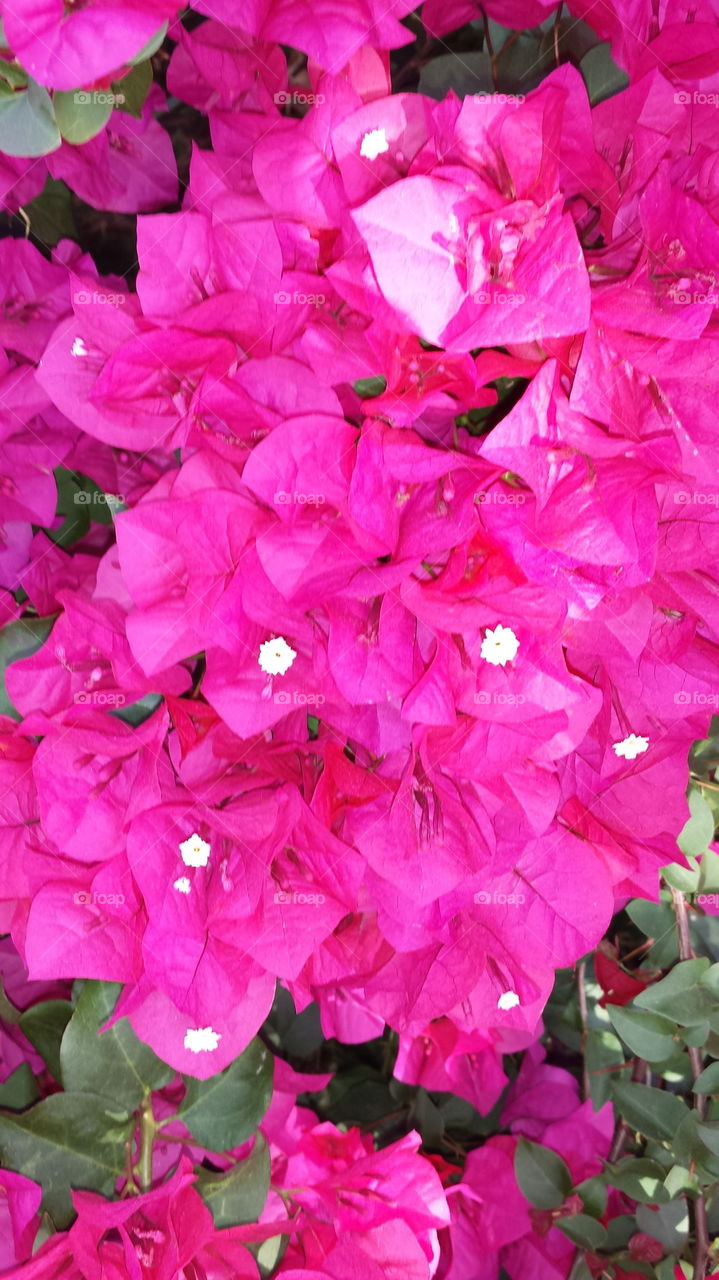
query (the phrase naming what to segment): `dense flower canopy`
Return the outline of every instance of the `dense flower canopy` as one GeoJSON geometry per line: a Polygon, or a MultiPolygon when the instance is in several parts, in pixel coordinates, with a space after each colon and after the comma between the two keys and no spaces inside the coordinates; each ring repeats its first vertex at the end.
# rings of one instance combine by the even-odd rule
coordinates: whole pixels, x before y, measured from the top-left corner
{"type": "MultiPolygon", "coordinates": [[[[187,1124],[136,1197],[106,1199],[122,1182],[72,1181],[71,1229],[37,1239],[40,1171],[0,1173],[6,1274],[29,1277],[258,1277],[274,1265],[286,1280],[425,1280],[552,1280],[569,1275],[579,1241],[555,1228],[557,1209],[530,1208],[514,1172],[522,1138],[560,1155],[575,1186],[601,1173],[614,1138],[611,1106],[594,1109],[569,1072],[544,1061],[539,1039],[556,974],[597,948],[615,912],[633,898],[654,899],[687,817],[687,756],[706,735],[719,681],[719,456],[715,425],[719,288],[719,8],[714,1],[621,4],[525,0],[408,3],[197,0],[189,20],[171,0],[0,0],[5,46],[0,53],[0,152],[10,110],[33,118],[0,161],[0,195],[10,215],[59,185],[91,211],[136,216],[136,270],[107,274],[73,237],[31,238],[0,240],[0,616],[5,689],[0,729],[0,966],[17,1009],[117,984],[101,1025],[129,1035],[169,1067],[154,1104],[171,1117],[180,1072],[195,1090],[252,1050],[282,990],[342,1047],[393,1035],[395,1082],[456,1095],[484,1115],[502,1101],[500,1128],[458,1167],[422,1154],[414,1131],[377,1150],[371,1134],[322,1120],[296,1097],[327,1086],[277,1060],[274,1101],[252,1150],[267,1150],[272,1184],[265,1208],[229,1226],[207,1209],[196,1168],[215,1147],[187,1124]],[[479,40],[540,27],[554,62],[529,92],[423,92],[391,80],[424,23],[424,53],[466,24],[479,40]],[[613,56],[619,91],[599,101],[563,44],[566,22],[613,56]],[[207,127],[185,156],[164,125],[178,101],[207,127]],[[143,68],[161,47],[162,74],[134,100],[143,68]],[[260,1251],[275,1236],[285,1252],[266,1265],[260,1251]],[[505,1056],[526,1052],[509,1088],[505,1056]]],[[[0,1040],[4,1081],[24,1062],[43,1070],[37,1039],[11,1022],[0,1040]]],[[[603,953],[595,973],[614,1006],[645,989],[603,953]]],[[[252,1158],[245,1137],[230,1145],[229,1163],[252,1158]]],[[[618,1190],[608,1218],[628,1213],[618,1190]]]]}

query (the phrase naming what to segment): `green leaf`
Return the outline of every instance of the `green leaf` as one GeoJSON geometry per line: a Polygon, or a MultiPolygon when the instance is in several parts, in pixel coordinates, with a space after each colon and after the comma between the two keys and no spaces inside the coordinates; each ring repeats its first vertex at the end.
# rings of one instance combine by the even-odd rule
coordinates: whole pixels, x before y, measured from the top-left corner
{"type": "Polygon", "coordinates": [[[12,61],[0,60],[0,76],[5,84],[12,87],[13,90],[19,88],[26,88],[28,81],[28,76],[24,69],[18,64],[12,61]]]}
{"type": "Polygon", "coordinates": [[[690,1173],[687,1167],[676,1163],[666,1175],[664,1185],[671,1199],[687,1191],[693,1195],[697,1193],[699,1188],[696,1175],[690,1173]]]}
{"type": "Polygon", "coordinates": [[[663,1245],[667,1251],[677,1252],[682,1249],[688,1237],[689,1229],[689,1215],[686,1199],[680,1198],[660,1207],[655,1211],[644,1205],[638,1205],[636,1213],[636,1219],[639,1230],[646,1233],[663,1245]]]}
{"type": "Polygon", "coordinates": [[[704,1145],[715,1155],[719,1155],[719,1122],[712,1123],[697,1123],[697,1133],[704,1145]]]}
{"type": "Polygon", "coordinates": [[[699,982],[700,986],[710,991],[714,997],[719,998],[719,962],[709,966],[699,978],[699,982]]]}
{"type": "Polygon", "coordinates": [[[29,222],[32,235],[48,248],[54,248],[61,238],[75,238],[76,229],[70,190],[64,182],[48,177],[42,192],[36,198],[25,205],[24,210],[29,222]]]}
{"type": "Polygon", "coordinates": [[[114,95],[109,92],[100,92],[80,90],[54,91],[53,102],[56,121],[63,138],[73,145],[81,145],[94,137],[104,129],[112,113],[114,95]]]}
{"type": "Polygon", "coordinates": [[[719,1062],[713,1062],[703,1070],[694,1084],[693,1091],[699,1094],[710,1094],[719,1093],[719,1062]]]}
{"type": "Polygon", "coordinates": [[[155,711],[162,702],[162,694],[146,694],[144,697],[135,702],[125,706],[114,708],[108,713],[134,727],[136,727],[145,722],[155,711]]]}
{"type": "Polygon", "coordinates": [[[698,788],[693,788],[689,794],[688,801],[690,816],[677,839],[677,843],[682,852],[689,857],[700,858],[713,840],[715,827],[712,809],[698,788]]]}
{"type": "Polygon", "coordinates": [[[228,1172],[215,1174],[200,1170],[195,1186],[205,1203],[210,1208],[215,1225],[218,1229],[240,1224],[255,1222],[263,1210],[269,1188],[270,1176],[270,1165],[269,1150],[263,1138],[259,1135],[250,1156],[234,1165],[228,1172]]]}
{"type": "Polygon", "coordinates": [[[610,1184],[641,1203],[656,1203],[667,1201],[669,1197],[664,1185],[665,1171],[655,1162],[647,1159],[628,1157],[615,1166],[606,1169],[606,1176],[610,1184]]]}
{"type": "Polygon", "coordinates": [[[661,869],[663,880],[668,884],[686,894],[692,895],[697,892],[700,880],[700,867],[695,863],[690,867],[683,866],[678,863],[671,863],[661,869]]]}
{"type": "Polygon", "coordinates": [[[24,1061],[0,1086],[0,1108],[15,1111],[21,1111],[32,1105],[37,1099],[39,1094],[37,1082],[28,1063],[24,1061]]]}
{"type": "Polygon", "coordinates": [[[20,1026],[24,1034],[43,1059],[57,1083],[62,1084],[60,1057],[60,1044],[67,1024],[72,1014],[72,1006],[69,1001],[51,1000],[32,1006],[21,1015],[20,1026]]]}
{"type": "Polygon", "coordinates": [[[655,1266],[654,1274],[657,1280],[675,1280],[676,1275],[690,1276],[693,1269],[693,1264],[683,1264],[691,1266],[691,1271],[685,1271],[683,1265],[678,1273],[675,1269],[676,1265],[676,1258],[672,1256],[667,1256],[658,1262],[655,1266]]]}
{"type": "MultiPolygon", "coordinates": [[[[699,887],[702,892],[719,892],[719,854],[709,847],[703,854],[700,863],[700,882],[699,887]]],[[[711,797],[714,798],[714,792],[711,797]]]]}
{"type": "Polygon", "coordinates": [[[54,151],[61,145],[61,136],[55,120],[52,101],[47,90],[32,80],[28,80],[28,88],[0,98],[0,151],[13,157],[37,158],[54,151]]]}
{"type": "Polygon", "coordinates": [[[353,389],[358,396],[363,399],[375,397],[381,395],[386,389],[386,378],[379,376],[357,380],[353,385],[353,389]]]}
{"type": "Polygon", "coordinates": [[[44,1188],[43,1205],[58,1227],[66,1226],[72,1215],[70,1188],[89,1189],[112,1196],[116,1181],[124,1170],[125,1144],[131,1133],[132,1121],[121,1124],[106,1110],[103,1100],[92,1094],[61,1092],[48,1097],[21,1115],[0,1112],[0,1160],[4,1166],[36,1181],[44,1188]]]}
{"type": "Polygon", "coordinates": [[[681,1033],[684,1043],[689,1047],[702,1047],[705,1043],[709,1036],[711,1031],[710,1023],[707,1019],[703,1021],[694,1023],[689,1027],[686,1027],[681,1033]]]}
{"type": "Polygon", "coordinates": [[[540,34],[531,30],[523,32],[505,44],[496,59],[498,90],[504,94],[525,95],[539,84],[544,77],[554,66],[554,39],[543,40],[540,34]]]}
{"type": "Polygon", "coordinates": [[[671,1154],[673,1160],[683,1163],[687,1168],[691,1164],[704,1164],[712,1159],[710,1151],[703,1142],[698,1132],[699,1118],[695,1109],[687,1112],[681,1124],[677,1129],[672,1139],[671,1154]]]}
{"type": "Polygon", "coordinates": [[[68,548],[90,531],[90,508],[84,497],[77,498],[83,492],[81,478],[63,467],[57,467],[54,473],[57,486],[57,503],[56,514],[66,517],[60,527],[46,531],[49,538],[62,548],[68,548]]]}
{"type": "Polygon", "coordinates": [[[578,1214],[554,1221],[554,1225],[574,1243],[586,1249],[595,1250],[603,1247],[606,1241],[607,1233],[603,1225],[594,1218],[584,1214],[578,1214]]]}
{"type": "Polygon", "coordinates": [[[635,1219],[633,1215],[620,1215],[609,1222],[607,1226],[607,1238],[605,1247],[607,1251],[615,1252],[626,1247],[629,1241],[636,1231],[635,1219]]]}
{"type": "Polygon", "coordinates": [[[631,1127],[647,1137],[666,1142],[671,1139],[687,1113],[688,1109],[681,1099],[663,1090],[633,1082],[619,1082],[614,1084],[612,1094],[617,1109],[631,1127]]]}
{"type": "Polygon", "coordinates": [[[606,1069],[619,1067],[625,1060],[626,1055],[619,1039],[609,1030],[592,1030],[588,1032],[586,1043],[586,1064],[589,1075],[590,1094],[595,1111],[610,1099],[613,1082],[620,1078],[618,1072],[613,1072],[606,1069]]]}
{"type": "Polygon", "coordinates": [[[161,1061],[148,1046],[137,1038],[126,1018],[121,1018],[105,1031],[99,1031],[111,1016],[121,990],[121,985],[90,980],[85,983],[75,1009],[63,1035],[60,1051],[63,1086],[69,1092],[91,1092],[111,1098],[116,1106],[130,1113],[138,1108],[147,1091],[163,1087],[174,1075],[173,1070],[161,1061]]]}
{"type": "Polygon", "coordinates": [[[166,21],[158,30],[152,38],[129,60],[132,65],[140,63],[151,58],[159,49],[163,43],[168,29],[168,24],[166,21]]]}
{"type": "Polygon", "coordinates": [[[663,902],[653,903],[640,899],[634,899],[626,907],[627,914],[647,938],[654,938],[654,944],[648,954],[647,961],[653,967],[667,969],[679,959],[676,932],[676,923],[672,907],[663,902]]]}
{"type": "Polygon", "coordinates": [[[492,76],[490,59],[487,51],[469,51],[461,53],[450,53],[430,59],[422,68],[419,79],[419,92],[429,97],[440,100],[444,98],[450,90],[462,97],[476,93],[486,96],[495,92],[492,76]]]}
{"type": "Polygon", "coordinates": [[[710,966],[708,958],[701,957],[679,963],[660,981],[649,986],[634,998],[632,1007],[636,1009],[646,1009],[663,1015],[685,1027],[705,1022],[712,1011],[713,1001],[708,991],[698,984],[710,966]]]}
{"type": "MultiPolygon", "coordinates": [[[[713,963],[719,960],[719,916],[708,915],[704,916],[694,913],[690,917],[690,934],[693,947],[698,954],[707,955],[713,963]]],[[[706,904],[706,895],[699,894],[696,900],[699,906],[703,905],[702,898],[706,904]]],[[[714,892],[714,906],[719,902],[719,893],[714,892]]]]}
{"type": "Polygon", "coordinates": [[[6,670],[11,663],[35,653],[42,645],[50,634],[55,620],[54,616],[47,618],[23,618],[12,621],[0,629],[0,713],[18,720],[22,719],[8,697],[5,681],[6,670]]]}
{"type": "Polygon", "coordinates": [[[142,115],[143,106],[153,80],[153,72],[151,62],[147,60],[136,64],[125,77],[112,83],[112,90],[115,96],[118,109],[139,119],[142,115]]]}
{"type": "Polygon", "coordinates": [[[562,1158],[552,1150],[521,1137],[515,1153],[515,1176],[522,1192],[527,1200],[535,1207],[541,1209],[553,1209],[559,1207],[571,1191],[572,1181],[570,1171],[562,1158]]]}
{"type": "Polygon", "coordinates": [[[251,1135],[268,1107],[272,1092],[272,1057],[260,1040],[255,1038],[241,1055],[225,1070],[206,1080],[187,1079],[186,1095],[177,1114],[197,1142],[212,1151],[224,1151],[242,1143],[251,1135]]]}
{"type": "Polygon", "coordinates": [[[110,526],[115,514],[125,508],[122,495],[105,493],[95,481],[82,474],[59,466],[54,472],[58,491],[57,514],[67,516],[64,526],[57,530],[48,530],[48,535],[61,546],[68,546],[89,531],[90,521],[110,526]]]}
{"type": "Polygon", "coordinates": [[[286,1252],[289,1241],[289,1235],[276,1235],[257,1245],[249,1245],[250,1250],[256,1258],[262,1280],[269,1280],[269,1277],[274,1276],[276,1268],[286,1252]]]}
{"type": "Polygon", "coordinates": [[[650,1062],[663,1062],[669,1057],[675,1046],[673,1037],[677,1030],[676,1024],[659,1014],[629,1007],[608,1005],[607,1012],[617,1033],[633,1053],[650,1062]]]}
{"type": "Polygon", "coordinates": [[[590,50],[581,60],[579,69],[585,81],[591,105],[593,106],[626,88],[629,83],[628,75],[612,60],[610,42],[603,42],[590,50]]]}
{"type": "Polygon", "coordinates": [[[606,1209],[608,1194],[608,1189],[603,1175],[589,1178],[576,1185],[575,1192],[581,1197],[584,1208],[592,1217],[601,1218],[606,1209]]]}

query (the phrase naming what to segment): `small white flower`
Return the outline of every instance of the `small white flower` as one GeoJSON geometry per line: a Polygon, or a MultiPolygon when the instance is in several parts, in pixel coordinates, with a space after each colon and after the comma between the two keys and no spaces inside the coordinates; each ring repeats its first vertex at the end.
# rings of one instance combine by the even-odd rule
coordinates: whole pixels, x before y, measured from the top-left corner
{"type": "Polygon", "coordinates": [[[184,1039],[184,1048],[194,1053],[209,1052],[217,1049],[221,1036],[210,1027],[187,1029],[184,1039]]]}
{"type": "Polygon", "coordinates": [[[497,1007],[501,1010],[505,1011],[513,1008],[519,1006],[520,1002],[519,996],[512,989],[501,994],[497,1003],[497,1007]]]}
{"type": "Polygon", "coordinates": [[[197,833],[193,833],[188,839],[180,843],[179,847],[183,862],[188,866],[195,867],[202,867],[208,865],[211,849],[210,844],[200,838],[197,833]]]}
{"type": "Polygon", "coordinates": [[[633,733],[621,741],[613,744],[613,749],[617,756],[630,760],[634,760],[640,755],[647,751],[649,746],[649,738],[642,736],[638,736],[633,733]]]}
{"type": "Polygon", "coordinates": [[[373,160],[381,154],[386,153],[389,149],[389,145],[384,128],[377,128],[370,131],[363,136],[361,144],[360,155],[364,158],[373,160]]]}
{"type": "Polygon", "coordinates": [[[174,889],[183,894],[188,895],[191,891],[191,884],[189,878],[185,876],[182,876],[175,880],[173,885],[174,889]]]}
{"type": "Polygon", "coordinates": [[[264,642],[260,647],[258,662],[261,670],[270,675],[284,675],[292,665],[297,655],[284,638],[279,636],[264,642]]]}
{"type": "Polygon", "coordinates": [[[519,641],[512,629],[499,624],[493,629],[488,629],[481,644],[480,654],[483,659],[492,665],[504,666],[515,658],[519,648],[519,641]]]}
{"type": "Polygon", "coordinates": [[[71,354],[73,357],[86,356],[88,352],[84,342],[81,337],[78,336],[74,338],[71,350],[71,354]]]}

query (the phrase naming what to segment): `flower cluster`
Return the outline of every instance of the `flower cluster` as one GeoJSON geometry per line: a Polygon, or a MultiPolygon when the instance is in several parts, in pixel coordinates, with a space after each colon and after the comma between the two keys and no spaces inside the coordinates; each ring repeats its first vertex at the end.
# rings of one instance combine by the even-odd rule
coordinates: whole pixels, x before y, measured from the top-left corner
{"type": "MultiPolygon", "coordinates": [[[[392,92],[390,53],[415,39],[407,0],[333,0],[317,10],[285,0],[196,0],[194,19],[179,21],[175,0],[1,0],[0,151],[11,110],[53,121],[57,142],[0,155],[0,195],[10,211],[36,198],[48,175],[93,209],[137,214],[137,279],[104,274],[74,241],[0,240],[0,638],[5,684],[0,720],[0,922],[34,982],[66,989],[74,978],[123,984],[109,1027],[126,1018],[137,1038],[175,1071],[200,1082],[231,1066],[266,1022],[280,982],[299,1011],[316,1006],[323,1036],[349,1046],[396,1033],[396,1081],[455,1094],[487,1113],[508,1084],[502,1058],[535,1044],[556,973],[597,946],[616,908],[637,895],[653,898],[686,818],[687,752],[706,731],[719,678],[719,453],[716,442],[719,225],[716,5],[638,2],[629,27],[619,4],[569,4],[610,46],[629,86],[594,106],[578,68],[561,58],[561,6],[542,0],[424,4],[423,24],[435,38],[473,20],[554,30],[558,65],[528,94],[392,92]],[[170,101],[205,119],[208,136],[180,166],[160,119],[170,101]],[[132,111],[121,104],[162,44],[161,78],[132,111]],[[307,82],[296,90],[281,43],[307,56],[307,82]]],[[[476,1253],[493,1253],[482,1276],[565,1276],[572,1263],[571,1241],[529,1214],[513,1175],[515,1136],[492,1137],[446,1192],[412,1137],[375,1152],[372,1140],[298,1110],[270,1133],[273,1189],[264,1214],[284,1240],[287,1279],[387,1275],[472,1280],[476,1253]]],[[[257,1275],[251,1226],[215,1227],[182,1160],[166,1183],[112,1204],[76,1190],[74,1226],[44,1245],[23,1276],[118,1276],[132,1253],[149,1275],[257,1275]]],[[[560,1152],[578,1183],[601,1167],[613,1125],[565,1090],[554,1112],[521,1111],[520,1092],[556,1087],[534,1047],[504,1107],[503,1124],[560,1152]]],[[[21,1261],[36,1192],[14,1174],[2,1177],[21,1261]]],[[[8,1075],[34,1049],[13,1029],[1,1040],[8,1075]]]]}

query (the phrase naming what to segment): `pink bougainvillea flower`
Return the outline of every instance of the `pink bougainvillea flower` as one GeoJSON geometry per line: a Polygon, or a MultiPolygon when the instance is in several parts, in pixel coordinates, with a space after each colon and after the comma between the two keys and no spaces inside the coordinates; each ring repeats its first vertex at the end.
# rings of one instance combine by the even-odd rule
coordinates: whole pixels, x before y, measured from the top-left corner
{"type": "Polygon", "coordinates": [[[70,90],[87,84],[119,68],[140,52],[162,25],[178,8],[173,0],[94,0],[69,9],[63,0],[8,0],[2,4],[2,14],[7,40],[17,58],[39,83],[61,90],[70,90]]]}
{"type": "Polygon", "coordinates": [[[0,1234],[0,1268],[9,1270],[14,1264],[23,1263],[30,1257],[39,1222],[39,1212],[42,1190],[36,1183],[25,1177],[3,1169],[0,1173],[0,1221],[3,1225],[0,1234]]]}
{"type": "Polygon", "coordinates": [[[399,22],[412,10],[411,0],[352,0],[345,5],[335,0],[323,0],[320,5],[303,5],[298,7],[289,0],[199,0],[195,7],[211,16],[266,40],[290,45],[307,53],[324,67],[335,73],[339,72],[355,53],[367,43],[377,49],[390,49],[409,43],[412,38],[411,32],[399,22]]]}
{"type": "Polygon", "coordinates": [[[58,322],[70,309],[70,293],[67,269],[63,265],[50,263],[29,241],[6,239],[0,242],[0,273],[2,281],[2,295],[0,301],[0,344],[34,362],[39,359],[58,322]]]}
{"type": "Polygon", "coordinates": [[[510,204],[495,198],[495,207],[485,208],[467,198],[465,190],[455,182],[417,175],[396,183],[351,213],[368,250],[380,289],[411,330],[430,343],[464,349],[526,341],[543,336],[555,337],[585,329],[589,312],[589,290],[585,267],[573,223],[562,211],[559,198],[538,207],[527,200],[510,204]],[[398,221],[400,205],[411,210],[410,222],[398,221]]]}
{"type": "Polygon", "coordinates": [[[97,209],[107,209],[122,213],[152,212],[176,201],[178,192],[177,168],[170,137],[155,118],[155,112],[164,109],[164,99],[159,89],[154,86],[144,103],[140,120],[122,111],[114,111],[105,129],[89,141],[80,145],[64,144],[47,159],[51,175],[66,182],[84,200],[97,209]]]}
{"type": "MultiPolygon", "coordinates": [[[[80,705],[66,712],[57,722],[36,720],[36,731],[45,734],[32,763],[40,798],[42,823],[46,834],[70,857],[79,861],[100,862],[124,850],[126,826],[134,813],[160,800],[160,779],[165,767],[160,748],[166,731],[166,714],[162,709],[135,729],[93,707],[80,705]]],[[[31,721],[26,720],[28,731],[32,728],[31,721]]]]}
{"type": "Polygon", "coordinates": [[[483,1115],[490,1112],[507,1084],[507,1078],[502,1068],[500,1056],[491,1040],[481,1032],[467,1034],[458,1031],[449,1019],[444,1018],[430,1024],[421,1035],[415,1038],[401,1037],[398,1055],[393,1068],[393,1075],[398,1079],[430,1090],[454,1093],[466,1099],[483,1115]]]}
{"type": "Polygon", "coordinates": [[[241,30],[234,29],[221,22],[209,20],[190,33],[180,25],[179,39],[168,68],[167,80],[169,92],[183,101],[203,111],[227,110],[247,106],[257,88],[258,79],[267,96],[267,105],[286,90],[287,79],[286,62],[279,47],[267,41],[256,41],[241,30]]]}
{"type": "MultiPolygon", "coordinates": [[[[189,1159],[184,1155],[171,1176],[161,1186],[130,1199],[111,1201],[87,1191],[73,1191],[73,1205],[77,1216],[69,1232],[52,1235],[28,1263],[5,1273],[14,1280],[103,1280],[107,1277],[144,1275],[153,1280],[212,1276],[214,1280],[259,1280],[259,1271],[237,1228],[215,1230],[211,1213],[193,1186],[195,1179],[189,1159]]],[[[3,1174],[3,1180],[16,1176],[3,1174]]]]}
{"type": "Polygon", "coordinates": [[[435,0],[425,0],[421,11],[423,23],[429,34],[440,37],[470,22],[479,20],[482,14],[507,27],[526,28],[540,25],[556,9],[556,0],[486,0],[482,5],[474,0],[453,0],[448,4],[435,0]]]}

